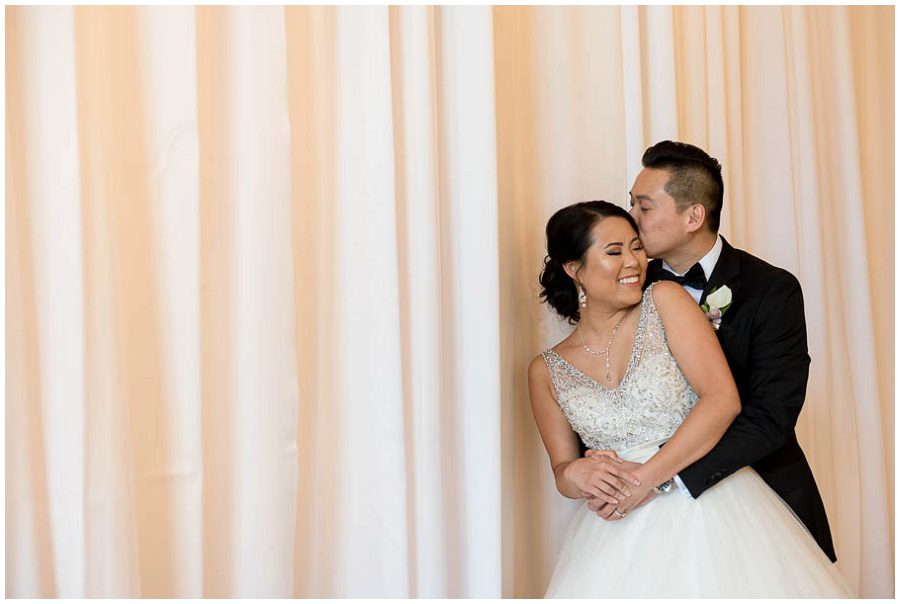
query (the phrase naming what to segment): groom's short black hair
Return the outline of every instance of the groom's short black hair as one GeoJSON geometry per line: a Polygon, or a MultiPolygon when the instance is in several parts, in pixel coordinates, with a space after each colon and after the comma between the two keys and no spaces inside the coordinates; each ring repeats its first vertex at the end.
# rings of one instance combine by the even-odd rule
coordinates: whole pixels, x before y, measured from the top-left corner
{"type": "Polygon", "coordinates": [[[686,143],[664,140],[648,148],[643,155],[642,164],[646,168],[667,170],[671,175],[664,189],[674,198],[680,212],[695,203],[701,203],[706,209],[706,222],[712,232],[718,232],[723,201],[724,189],[721,166],[717,160],[698,147],[686,143]]]}

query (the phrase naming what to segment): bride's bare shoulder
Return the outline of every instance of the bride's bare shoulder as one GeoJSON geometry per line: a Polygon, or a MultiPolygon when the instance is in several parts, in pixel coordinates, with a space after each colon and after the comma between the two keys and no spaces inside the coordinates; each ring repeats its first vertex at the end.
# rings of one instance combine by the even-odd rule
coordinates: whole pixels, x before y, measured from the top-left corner
{"type": "Polygon", "coordinates": [[[549,377],[549,371],[544,357],[544,353],[540,353],[534,357],[530,363],[528,370],[529,378],[544,377],[544,376],[549,377]]]}
{"type": "Polygon", "coordinates": [[[653,302],[664,323],[673,320],[678,320],[682,318],[699,312],[698,306],[692,297],[678,283],[668,281],[654,283],[652,293],[653,302]]]}
{"type": "Polygon", "coordinates": [[[676,283],[671,281],[661,281],[653,284],[652,294],[653,302],[657,307],[664,306],[680,305],[687,301],[693,304],[693,298],[685,291],[683,287],[676,283]]]}

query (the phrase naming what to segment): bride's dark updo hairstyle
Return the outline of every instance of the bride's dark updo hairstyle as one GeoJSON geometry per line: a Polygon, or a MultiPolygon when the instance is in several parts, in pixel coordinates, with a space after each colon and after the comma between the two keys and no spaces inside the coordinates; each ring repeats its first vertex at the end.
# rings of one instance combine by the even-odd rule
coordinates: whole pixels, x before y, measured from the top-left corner
{"type": "Polygon", "coordinates": [[[567,319],[570,324],[576,324],[580,319],[577,286],[563,269],[564,264],[573,261],[584,261],[586,252],[592,244],[591,231],[596,224],[604,218],[615,217],[626,219],[637,233],[637,226],[632,216],[622,208],[606,201],[586,201],[567,206],[555,212],[546,225],[547,252],[539,281],[542,287],[540,298],[548,303],[558,314],[567,319]]]}

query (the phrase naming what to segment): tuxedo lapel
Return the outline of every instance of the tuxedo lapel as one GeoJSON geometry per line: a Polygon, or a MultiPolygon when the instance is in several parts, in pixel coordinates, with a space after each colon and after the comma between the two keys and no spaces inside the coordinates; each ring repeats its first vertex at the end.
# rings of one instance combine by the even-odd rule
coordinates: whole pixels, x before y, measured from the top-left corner
{"type": "Polygon", "coordinates": [[[734,292],[734,286],[729,283],[740,274],[740,262],[738,254],[730,244],[722,237],[723,246],[718,260],[704,290],[700,300],[701,306],[705,301],[707,296],[715,289],[727,284],[734,292]]]}

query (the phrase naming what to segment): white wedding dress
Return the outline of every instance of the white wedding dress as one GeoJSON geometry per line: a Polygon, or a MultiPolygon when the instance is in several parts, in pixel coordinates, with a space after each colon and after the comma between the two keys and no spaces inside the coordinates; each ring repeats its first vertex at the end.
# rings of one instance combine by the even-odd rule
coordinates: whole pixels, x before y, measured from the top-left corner
{"type": "MultiPolygon", "coordinates": [[[[747,466],[694,499],[677,490],[657,497],[619,521],[605,521],[583,506],[571,522],[545,597],[564,598],[634,597],[713,597],[736,598],[853,597],[844,580],[794,513],[754,470],[747,466]]],[[[611,390],[587,376],[550,349],[543,353],[561,407],[573,428],[591,449],[613,449],[625,460],[645,463],[674,432],[690,411],[697,399],[668,348],[665,330],[654,305],[651,284],[644,293],[632,354],[620,386],[611,390]]]]}

